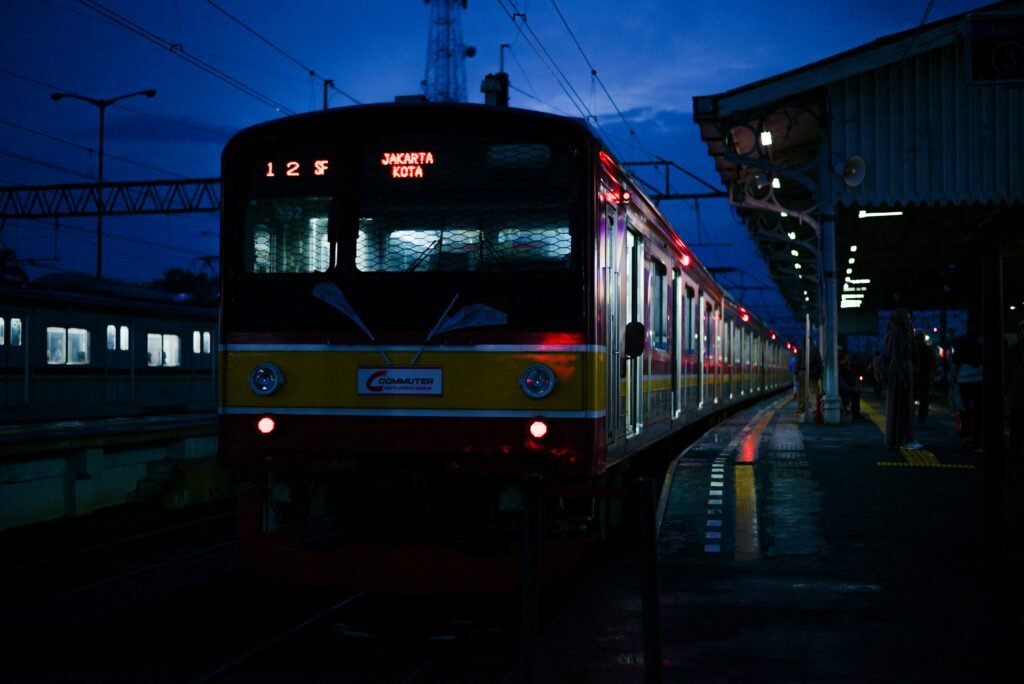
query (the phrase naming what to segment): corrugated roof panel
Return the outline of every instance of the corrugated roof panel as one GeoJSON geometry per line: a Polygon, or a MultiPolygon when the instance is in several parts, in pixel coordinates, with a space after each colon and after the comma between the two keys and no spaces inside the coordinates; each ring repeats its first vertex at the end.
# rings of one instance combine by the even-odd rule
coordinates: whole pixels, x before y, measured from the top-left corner
{"type": "Polygon", "coordinates": [[[847,205],[993,203],[1024,202],[1024,89],[997,85],[968,85],[964,40],[957,41],[914,55],[899,63],[844,78],[829,85],[832,110],[826,122],[832,134],[833,166],[839,166],[853,154],[865,159],[867,171],[863,185],[853,189],[839,183],[839,203],[847,205]]]}

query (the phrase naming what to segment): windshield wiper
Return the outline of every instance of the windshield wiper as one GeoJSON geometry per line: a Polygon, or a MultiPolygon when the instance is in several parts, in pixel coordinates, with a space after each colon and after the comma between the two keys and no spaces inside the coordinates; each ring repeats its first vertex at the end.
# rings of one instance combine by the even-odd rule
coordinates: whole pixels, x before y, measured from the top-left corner
{"type": "MultiPolygon", "coordinates": [[[[330,281],[320,281],[313,288],[312,295],[344,314],[351,320],[376,344],[375,337],[365,324],[337,285],[330,281]]],[[[377,351],[381,354],[387,364],[392,366],[392,362],[381,348],[377,346],[377,351]]]]}

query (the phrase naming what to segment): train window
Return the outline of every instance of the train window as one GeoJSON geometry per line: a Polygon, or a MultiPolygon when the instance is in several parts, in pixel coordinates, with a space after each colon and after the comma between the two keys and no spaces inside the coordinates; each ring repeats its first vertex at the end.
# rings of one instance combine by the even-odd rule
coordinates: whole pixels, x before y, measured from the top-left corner
{"type": "Polygon", "coordinates": [[[116,325],[108,324],[106,328],[106,349],[112,351],[117,349],[117,330],[116,325]]]}
{"type": "Polygon", "coordinates": [[[446,227],[429,228],[422,225],[425,221],[420,216],[360,218],[356,244],[355,265],[360,272],[419,272],[432,271],[465,272],[519,270],[551,270],[567,268],[571,251],[571,239],[567,222],[545,215],[533,216],[525,215],[515,220],[508,218],[496,221],[479,221],[480,227],[468,218],[450,218],[446,227]]]}
{"type": "Polygon", "coordinates": [[[47,327],[47,363],[51,365],[66,364],[67,340],[66,329],[61,327],[47,327]]]}
{"type": "Polygon", "coordinates": [[[5,319],[2,317],[0,317],[0,346],[4,346],[6,337],[5,324],[5,319]]]}
{"type": "Polygon", "coordinates": [[[47,327],[47,364],[52,365],[83,365],[90,363],[90,340],[89,331],[81,328],[52,327],[47,327]]]}
{"type": "Polygon", "coordinates": [[[21,346],[22,342],[22,322],[20,318],[10,318],[10,340],[11,346],[21,346]]]}
{"type": "Polygon", "coordinates": [[[204,354],[210,354],[212,345],[211,344],[211,333],[208,331],[204,331],[202,334],[202,348],[204,354]]]}
{"type": "Polygon", "coordinates": [[[68,350],[68,356],[67,363],[70,365],[79,365],[88,364],[90,360],[89,330],[77,328],[70,328],[67,330],[68,350]]]}
{"type": "Polygon", "coordinates": [[[327,271],[330,265],[331,246],[328,235],[329,212],[331,197],[275,197],[250,200],[245,219],[245,236],[243,246],[244,269],[250,273],[311,273],[327,271]]]}
{"type": "Polygon", "coordinates": [[[130,340],[130,335],[128,326],[122,325],[119,330],[120,336],[120,350],[125,351],[129,350],[130,340]]]}
{"type": "Polygon", "coordinates": [[[176,367],[181,365],[181,353],[180,336],[172,334],[147,333],[147,367],[176,367]]]}
{"type": "Polygon", "coordinates": [[[658,349],[668,349],[668,333],[666,301],[666,279],[667,274],[666,267],[656,261],[652,261],[653,269],[651,299],[651,317],[652,345],[658,349]]]}
{"type": "Polygon", "coordinates": [[[193,330],[193,353],[197,355],[201,353],[201,334],[199,330],[193,330]]]}

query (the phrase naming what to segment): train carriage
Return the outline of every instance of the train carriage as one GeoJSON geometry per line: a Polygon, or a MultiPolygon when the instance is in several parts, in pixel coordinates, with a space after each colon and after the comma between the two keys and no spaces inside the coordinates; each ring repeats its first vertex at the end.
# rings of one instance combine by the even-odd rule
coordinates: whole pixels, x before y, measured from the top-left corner
{"type": "Polygon", "coordinates": [[[175,300],[171,293],[72,274],[54,274],[27,284],[0,283],[0,425],[160,414],[211,413],[216,409],[217,307],[175,300]]]}
{"type": "MultiPolygon", "coordinates": [[[[254,473],[253,485],[243,494],[242,539],[247,555],[268,573],[312,582],[406,591],[473,591],[515,587],[522,476],[541,473],[550,482],[579,485],[605,482],[636,454],[727,405],[787,386],[774,337],[715,282],[595,136],[578,120],[521,110],[470,105],[389,104],[352,107],[286,118],[247,129],[231,140],[223,154],[222,301],[220,406],[223,456],[231,466],[254,473]]],[[[556,506],[549,517],[551,532],[597,528],[594,502],[556,506]]]]}

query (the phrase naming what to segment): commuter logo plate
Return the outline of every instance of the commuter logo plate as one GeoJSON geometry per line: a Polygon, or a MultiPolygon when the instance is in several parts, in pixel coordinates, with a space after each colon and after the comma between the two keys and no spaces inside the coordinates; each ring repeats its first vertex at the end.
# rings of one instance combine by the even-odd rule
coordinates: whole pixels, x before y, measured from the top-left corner
{"type": "Polygon", "coordinates": [[[442,368],[417,367],[408,367],[358,368],[358,394],[368,396],[440,396],[442,392],[442,368]]]}

